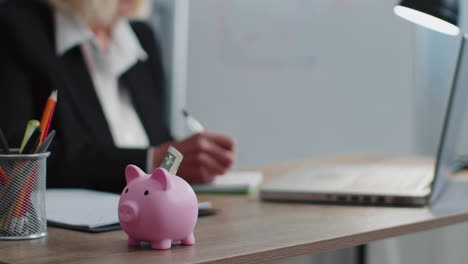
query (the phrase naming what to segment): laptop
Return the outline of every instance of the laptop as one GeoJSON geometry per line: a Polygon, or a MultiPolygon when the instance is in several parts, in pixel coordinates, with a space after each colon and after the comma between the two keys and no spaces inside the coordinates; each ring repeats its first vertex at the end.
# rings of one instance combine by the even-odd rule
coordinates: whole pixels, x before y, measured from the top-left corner
{"type": "MultiPolygon", "coordinates": [[[[446,111],[435,162],[418,163],[390,162],[377,162],[362,164],[344,163],[307,165],[289,173],[261,187],[260,192],[261,199],[269,201],[317,202],[323,203],[388,205],[395,206],[423,206],[435,201],[443,190],[455,168],[456,145],[463,126],[465,107],[468,97],[468,87],[463,87],[463,83],[468,86],[468,74],[461,74],[457,72],[454,79],[446,111]]],[[[468,55],[461,50],[459,57],[459,72],[464,72],[463,69],[468,70],[468,55]]]]}

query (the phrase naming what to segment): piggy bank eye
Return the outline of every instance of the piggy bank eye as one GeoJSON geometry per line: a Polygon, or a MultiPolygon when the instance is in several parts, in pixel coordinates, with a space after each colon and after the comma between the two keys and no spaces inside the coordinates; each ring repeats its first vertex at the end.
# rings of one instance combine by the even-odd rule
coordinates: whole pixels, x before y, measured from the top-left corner
{"type": "Polygon", "coordinates": [[[145,196],[149,194],[149,191],[147,189],[144,193],[145,196]]]}
{"type": "Polygon", "coordinates": [[[126,188],[125,193],[128,193],[128,188],[126,188]]]}

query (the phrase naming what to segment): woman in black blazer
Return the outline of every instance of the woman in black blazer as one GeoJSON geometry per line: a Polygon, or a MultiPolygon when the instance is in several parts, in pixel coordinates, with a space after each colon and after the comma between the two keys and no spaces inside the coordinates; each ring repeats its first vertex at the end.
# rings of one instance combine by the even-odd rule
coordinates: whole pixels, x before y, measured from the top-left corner
{"type": "Polygon", "coordinates": [[[114,36],[112,34],[115,24],[123,18],[133,15],[143,0],[116,0],[112,1],[92,0],[53,0],[49,1],[31,0],[13,0],[0,4],[0,88],[1,92],[0,113],[0,125],[7,135],[10,145],[19,146],[28,120],[39,119],[45,103],[52,90],[58,90],[58,100],[52,127],[57,131],[57,135],[50,149],[52,153],[48,161],[48,187],[78,187],[109,191],[120,192],[125,185],[124,169],[127,164],[135,164],[143,169],[158,166],[169,145],[173,145],[185,156],[178,174],[191,183],[210,182],[215,175],[223,173],[231,167],[235,158],[235,146],[232,138],[212,132],[204,132],[180,141],[173,141],[169,130],[164,77],[159,50],[150,28],[141,22],[131,22],[130,26],[147,56],[145,60],[139,60],[119,77],[118,83],[127,90],[133,107],[147,136],[149,145],[145,148],[123,148],[116,145],[108,120],[102,104],[103,97],[98,98],[95,83],[91,74],[89,62],[83,53],[83,47],[79,45],[71,47],[62,54],[57,55],[57,17],[54,13],[63,6],[78,14],[93,34],[98,47],[105,51],[114,36]],[[95,14],[82,13],[87,9],[79,5],[105,5],[115,3],[112,14],[108,12],[107,17],[99,17],[99,11],[95,14]],[[54,4],[54,10],[49,2],[54,4]]]}

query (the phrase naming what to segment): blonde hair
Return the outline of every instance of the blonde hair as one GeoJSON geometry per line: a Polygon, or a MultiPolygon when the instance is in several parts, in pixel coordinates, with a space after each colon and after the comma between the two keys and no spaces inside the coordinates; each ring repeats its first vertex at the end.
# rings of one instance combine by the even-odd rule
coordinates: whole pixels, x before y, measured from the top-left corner
{"type": "MultiPolygon", "coordinates": [[[[77,13],[82,16],[85,21],[90,24],[98,23],[107,24],[111,23],[117,14],[119,3],[120,0],[49,0],[49,3],[56,8],[77,13]]],[[[133,9],[125,16],[130,19],[144,19],[148,17],[150,13],[150,0],[134,0],[133,9]]]]}

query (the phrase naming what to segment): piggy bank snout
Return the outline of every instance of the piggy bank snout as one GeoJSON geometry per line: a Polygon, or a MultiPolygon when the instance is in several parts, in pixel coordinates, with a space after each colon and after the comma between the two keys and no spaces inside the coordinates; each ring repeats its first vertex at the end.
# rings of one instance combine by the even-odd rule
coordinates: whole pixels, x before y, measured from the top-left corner
{"type": "Polygon", "coordinates": [[[133,222],[137,219],[138,213],[138,207],[135,203],[127,201],[127,202],[122,203],[119,207],[119,217],[122,222],[129,223],[133,222]]]}

